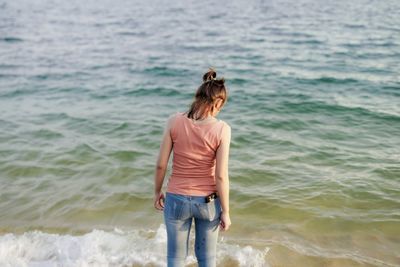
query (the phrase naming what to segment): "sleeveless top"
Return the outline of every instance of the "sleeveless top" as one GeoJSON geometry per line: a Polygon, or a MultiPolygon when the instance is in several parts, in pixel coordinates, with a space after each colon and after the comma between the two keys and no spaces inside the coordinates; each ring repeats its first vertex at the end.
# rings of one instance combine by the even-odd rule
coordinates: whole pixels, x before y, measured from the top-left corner
{"type": "Polygon", "coordinates": [[[227,124],[223,121],[219,120],[209,123],[197,124],[184,113],[178,111],[175,115],[171,124],[170,133],[173,144],[173,159],[172,172],[169,179],[167,187],[167,192],[178,194],[194,196],[205,196],[217,191],[215,177],[216,152],[219,146],[227,124]]]}

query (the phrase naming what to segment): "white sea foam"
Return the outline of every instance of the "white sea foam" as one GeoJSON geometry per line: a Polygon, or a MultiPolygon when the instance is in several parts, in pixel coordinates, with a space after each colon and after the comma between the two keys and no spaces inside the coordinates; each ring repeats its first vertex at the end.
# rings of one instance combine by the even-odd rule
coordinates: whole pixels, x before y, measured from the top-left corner
{"type": "MultiPolygon", "coordinates": [[[[18,235],[11,233],[0,236],[0,266],[19,267],[68,267],[77,266],[81,267],[94,266],[166,266],[166,237],[165,226],[161,225],[156,231],[149,230],[145,231],[141,230],[127,231],[116,229],[110,232],[95,229],[88,233],[80,236],[52,234],[39,231],[31,231],[18,235]]],[[[237,266],[267,266],[265,259],[268,248],[262,251],[249,246],[241,246],[220,241],[218,248],[218,261],[222,265],[224,261],[237,262],[237,266]]],[[[196,262],[195,257],[191,254],[187,259],[188,264],[196,262]]]]}

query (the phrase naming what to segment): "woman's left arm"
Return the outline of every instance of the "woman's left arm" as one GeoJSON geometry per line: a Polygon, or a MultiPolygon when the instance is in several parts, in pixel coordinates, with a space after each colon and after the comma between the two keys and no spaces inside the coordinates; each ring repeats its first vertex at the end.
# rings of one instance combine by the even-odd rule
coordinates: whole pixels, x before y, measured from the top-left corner
{"type": "Polygon", "coordinates": [[[154,180],[154,207],[159,210],[163,210],[164,206],[164,195],[161,191],[165,175],[168,165],[169,158],[172,150],[172,146],[173,146],[171,137],[170,132],[171,126],[175,116],[170,116],[165,127],[162,140],[156,165],[154,180]]]}

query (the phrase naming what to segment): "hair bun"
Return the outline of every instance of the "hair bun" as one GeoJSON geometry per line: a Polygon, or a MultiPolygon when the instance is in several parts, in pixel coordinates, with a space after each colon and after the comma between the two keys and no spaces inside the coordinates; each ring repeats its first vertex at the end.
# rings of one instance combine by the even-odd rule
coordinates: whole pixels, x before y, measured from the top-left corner
{"type": "Polygon", "coordinates": [[[209,68],[209,71],[204,74],[203,77],[203,82],[207,82],[207,81],[215,79],[217,75],[216,71],[212,68],[209,68]]]}

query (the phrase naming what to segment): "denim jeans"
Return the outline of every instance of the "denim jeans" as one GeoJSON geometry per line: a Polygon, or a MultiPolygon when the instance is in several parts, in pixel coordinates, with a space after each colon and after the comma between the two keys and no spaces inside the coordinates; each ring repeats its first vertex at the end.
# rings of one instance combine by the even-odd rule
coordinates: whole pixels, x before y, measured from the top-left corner
{"type": "Polygon", "coordinates": [[[168,267],[184,266],[185,259],[188,253],[189,239],[189,235],[193,218],[195,227],[195,253],[199,267],[216,267],[216,247],[220,220],[221,206],[219,198],[206,204],[205,197],[175,194],[167,192],[165,200],[164,217],[167,233],[167,257],[168,267]]]}

